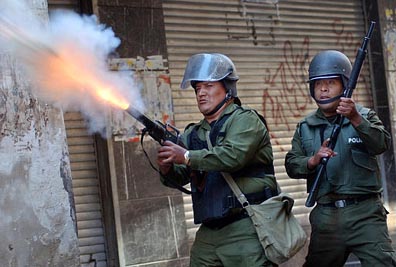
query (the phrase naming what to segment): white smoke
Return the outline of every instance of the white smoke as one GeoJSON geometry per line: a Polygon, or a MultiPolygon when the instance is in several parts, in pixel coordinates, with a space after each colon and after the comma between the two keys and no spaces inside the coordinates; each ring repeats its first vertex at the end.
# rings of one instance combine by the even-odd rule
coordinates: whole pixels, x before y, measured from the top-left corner
{"type": "Polygon", "coordinates": [[[66,111],[79,111],[85,115],[92,132],[103,132],[107,120],[105,115],[109,110],[109,103],[93,96],[91,88],[101,86],[107,90],[113,95],[119,96],[127,101],[132,106],[143,111],[143,106],[138,87],[135,83],[131,72],[124,71],[120,72],[109,71],[107,60],[120,44],[120,39],[116,37],[111,28],[97,22],[95,15],[87,16],[64,10],[59,10],[52,13],[49,22],[47,18],[47,10],[45,6],[41,9],[32,9],[25,0],[0,0],[0,41],[1,49],[11,53],[21,60],[29,79],[33,84],[33,94],[42,100],[66,111]]]}

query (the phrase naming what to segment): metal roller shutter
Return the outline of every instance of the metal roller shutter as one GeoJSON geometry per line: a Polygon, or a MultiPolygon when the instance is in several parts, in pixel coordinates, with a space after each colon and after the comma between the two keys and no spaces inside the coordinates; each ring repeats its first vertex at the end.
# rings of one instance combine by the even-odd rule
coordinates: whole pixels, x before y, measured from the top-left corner
{"type": "Polygon", "coordinates": [[[64,9],[73,10],[77,12],[80,12],[79,8],[80,0],[48,0],[48,7],[50,10],[53,9],[60,9],[60,8],[64,9]]]}
{"type": "Polygon", "coordinates": [[[80,253],[80,260],[81,266],[91,266],[90,264],[95,263],[95,266],[107,266],[106,261],[105,239],[104,235],[103,218],[101,206],[99,183],[97,168],[96,152],[95,148],[94,137],[87,132],[85,123],[80,113],[76,112],[66,112],[64,116],[71,167],[72,181],[77,220],[78,233],[80,253]]]}
{"type": "MultiPolygon", "coordinates": [[[[340,0],[324,1],[302,0],[243,0],[204,1],[186,0],[165,0],[163,4],[169,60],[169,68],[172,80],[172,93],[176,126],[181,129],[190,122],[199,121],[202,117],[197,108],[193,90],[180,90],[179,86],[187,60],[193,53],[208,52],[219,52],[228,55],[235,63],[240,79],[238,83],[238,92],[243,104],[256,109],[264,115],[267,120],[272,140],[276,175],[282,190],[291,194],[296,199],[294,211],[302,224],[307,225],[309,209],[305,207],[306,193],[305,181],[290,179],[284,169],[284,156],[290,148],[290,143],[297,122],[305,115],[317,107],[310,97],[306,81],[309,62],[316,53],[323,49],[336,49],[344,52],[353,61],[357,50],[366,32],[364,23],[363,8],[360,0],[346,1],[340,0]]],[[[357,88],[354,95],[355,100],[367,106],[372,106],[368,60],[362,70],[357,88]]],[[[190,196],[185,196],[185,206],[187,222],[190,239],[194,239],[197,226],[193,224],[193,217],[190,196]]]]}

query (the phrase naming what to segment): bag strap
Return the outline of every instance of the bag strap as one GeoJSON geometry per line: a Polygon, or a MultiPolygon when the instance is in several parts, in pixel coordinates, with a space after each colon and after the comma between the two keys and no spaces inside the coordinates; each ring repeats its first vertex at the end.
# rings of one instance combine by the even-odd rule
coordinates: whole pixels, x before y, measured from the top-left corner
{"type": "MultiPolygon", "coordinates": [[[[242,192],[230,174],[226,172],[221,172],[221,173],[240,203],[244,208],[250,205],[246,197],[242,192]]],[[[206,131],[206,140],[208,144],[208,148],[210,149],[213,147],[210,138],[210,132],[208,131],[206,131]]]]}
{"type": "Polygon", "coordinates": [[[244,208],[250,205],[245,195],[243,194],[238,186],[230,174],[225,172],[221,172],[221,173],[230,187],[240,203],[241,203],[242,207],[244,208]]]}

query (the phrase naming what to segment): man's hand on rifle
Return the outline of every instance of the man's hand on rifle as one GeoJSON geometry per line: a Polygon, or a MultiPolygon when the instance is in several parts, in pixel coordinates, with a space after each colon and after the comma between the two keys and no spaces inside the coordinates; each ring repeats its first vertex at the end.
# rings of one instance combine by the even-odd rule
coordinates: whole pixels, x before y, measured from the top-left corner
{"type": "Polygon", "coordinates": [[[159,166],[161,173],[164,174],[168,173],[173,164],[185,164],[185,159],[184,155],[187,151],[186,149],[170,141],[165,141],[162,145],[158,150],[157,158],[157,162],[159,166]]]}
{"type": "Polygon", "coordinates": [[[341,115],[349,119],[354,127],[358,126],[361,122],[362,120],[361,116],[357,110],[355,104],[354,100],[351,98],[340,97],[340,101],[336,111],[338,113],[337,114],[341,115]]]}
{"type": "Polygon", "coordinates": [[[308,169],[312,170],[316,168],[321,162],[321,160],[322,158],[333,157],[337,155],[337,153],[335,152],[330,148],[328,146],[330,139],[331,138],[327,138],[322,144],[320,148],[316,153],[315,155],[308,159],[307,165],[308,169]]]}

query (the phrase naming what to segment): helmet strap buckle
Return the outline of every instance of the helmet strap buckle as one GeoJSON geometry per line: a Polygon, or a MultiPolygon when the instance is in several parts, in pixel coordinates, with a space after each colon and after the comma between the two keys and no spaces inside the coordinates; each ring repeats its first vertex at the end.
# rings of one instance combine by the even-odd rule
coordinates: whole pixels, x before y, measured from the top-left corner
{"type": "Polygon", "coordinates": [[[223,101],[228,102],[232,97],[232,93],[233,92],[229,91],[226,93],[225,100],[223,101]]]}

